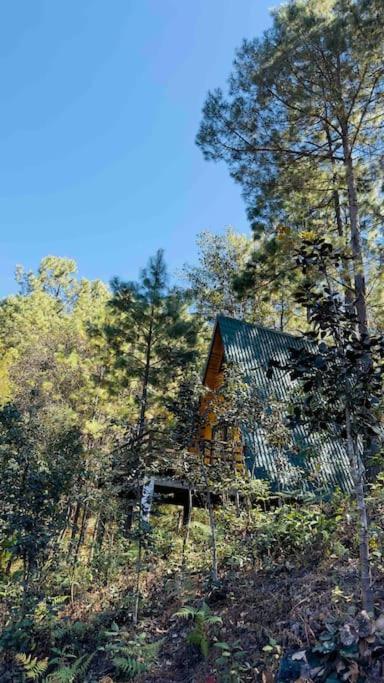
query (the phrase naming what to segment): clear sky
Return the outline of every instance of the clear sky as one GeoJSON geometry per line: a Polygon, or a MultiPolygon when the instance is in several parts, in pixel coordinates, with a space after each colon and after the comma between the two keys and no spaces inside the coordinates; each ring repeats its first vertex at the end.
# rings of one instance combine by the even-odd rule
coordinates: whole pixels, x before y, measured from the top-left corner
{"type": "Polygon", "coordinates": [[[43,256],[50,254],[73,257],[78,263],[81,276],[108,281],[114,274],[131,280],[159,246],[164,248],[171,273],[196,257],[195,236],[205,228],[220,233],[228,224],[243,232],[248,230],[239,187],[232,182],[224,165],[205,162],[194,142],[207,89],[225,84],[236,48],[244,38],[260,34],[269,24],[269,0],[34,0],[15,0],[2,3],[0,29],[1,102],[0,109],[0,297],[15,290],[13,275],[16,263],[35,269],[43,256]]]}

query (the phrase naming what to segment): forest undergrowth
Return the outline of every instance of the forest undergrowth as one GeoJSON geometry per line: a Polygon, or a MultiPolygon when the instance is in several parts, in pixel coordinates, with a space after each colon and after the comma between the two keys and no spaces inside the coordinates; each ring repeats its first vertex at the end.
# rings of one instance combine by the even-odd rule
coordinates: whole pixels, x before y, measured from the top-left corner
{"type": "MultiPolygon", "coordinates": [[[[270,509],[241,510],[240,515],[232,505],[216,509],[219,574],[217,583],[211,581],[210,528],[205,510],[194,510],[187,546],[177,507],[157,507],[147,534],[143,562],[138,624],[132,623],[135,582],[137,540],[134,529],[125,536],[115,530],[113,545],[107,543],[96,554],[92,552],[92,520],[81,557],[76,565],[67,563],[66,540],[25,596],[17,566],[7,573],[7,550],[3,547],[1,585],[1,681],[97,681],[105,683],[133,680],[143,683],[199,683],[255,681],[383,681],[384,618],[379,616],[375,621],[360,611],[358,553],[351,501],[337,493],[332,501],[302,505],[286,502],[270,509]]],[[[381,481],[373,487],[369,500],[372,521],[371,550],[373,558],[376,614],[384,614],[384,564],[381,551],[384,539],[384,489],[381,481]]]]}

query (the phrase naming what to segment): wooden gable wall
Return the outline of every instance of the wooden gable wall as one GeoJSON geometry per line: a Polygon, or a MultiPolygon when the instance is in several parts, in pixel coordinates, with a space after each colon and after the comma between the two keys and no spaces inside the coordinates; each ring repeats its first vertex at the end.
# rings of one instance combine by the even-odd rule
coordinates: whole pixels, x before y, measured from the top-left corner
{"type": "MultiPolygon", "coordinates": [[[[213,391],[220,387],[223,382],[224,347],[219,327],[220,326],[216,325],[205,372],[203,380],[204,385],[213,391]]],[[[214,441],[214,429],[217,423],[216,414],[208,412],[210,399],[209,392],[201,402],[200,407],[201,414],[209,415],[201,431],[200,438],[204,441],[214,441]]],[[[239,430],[235,431],[231,438],[232,446],[230,449],[231,455],[229,456],[236,464],[237,469],[243,470],[243,448],[240,435],[239,430]]],[[[228,459],[228,453],[222,455],[223,459],[228,459]]]]}
{"type": "Polygon", "coordinates": [[[218,388],[223,383],[223,369],[222,371],[224,356],[224,348],[218,324],[216,326],[212,343],[203,381],[204,385],[213,390],[218,388]]]}

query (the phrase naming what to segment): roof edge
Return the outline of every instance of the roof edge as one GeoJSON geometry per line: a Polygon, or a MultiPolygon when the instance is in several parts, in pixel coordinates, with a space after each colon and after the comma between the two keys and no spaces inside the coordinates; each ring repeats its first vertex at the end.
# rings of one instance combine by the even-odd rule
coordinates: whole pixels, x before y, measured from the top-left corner
{"type": "Polygon", "coordinates": [[[276,334],[300,340],[304,337],[304,333],[299,333],[303,336],[289,332],[286,332],[260,324],[247,322],[247,321],[232,317],[221,314],[218,314],[216,318],[215,328],[216,330],[216,325],[220,323],[220,318],[229,320],[233,321],[242,325],[246,325],[250,327],[268,331],[276,334]]]}

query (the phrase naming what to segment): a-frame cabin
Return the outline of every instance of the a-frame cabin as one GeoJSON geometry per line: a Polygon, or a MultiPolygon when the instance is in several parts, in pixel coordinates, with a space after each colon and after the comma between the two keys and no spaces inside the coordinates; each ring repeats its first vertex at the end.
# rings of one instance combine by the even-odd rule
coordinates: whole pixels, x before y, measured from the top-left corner
{"type": "MultiPolygon", "coordinates": [[[[244,463],[253,478],[267,480],[273,490],[296,493],[312,490],[341,488],[348,491],[351,486],[347,454],[341,440],[336,438],[332,439],[327,435],[310,433],[302,426],[296,427],[292,432],[291,446],[283,451],[271,445],[266,432],[258,422],[252,430],[241,431],[240,437],[244,456],[244,463]]],[[[270,359],[278,360],[283,366],[290,356],[290,348],[301,348],[305,342],[301,337],[223,316],[217,317],[203,378],[204,385],[213,390],[220,386],[223,381],[223,369],[225,364],[231,364],[241,372],[245,380],[252,383],[257,392],[259,399],[268,412],[269,402],[287,400],[294,385],[286,372],[279,370],[274,371],[272,379],[267,376],[270,359]]],[[[217,426],[214,418],[205,427],[203,438],[214,443],[217,426]]]]}
{"type": "MultiPolygon", "coordinates": [[[[205,423],[191,448],[201,450],[207,464],[220,458],[233,461],[238,468],[246,468],[252,478],[268,481],[272,491],[284,492],[294,497],[310,491],[329,491],[337,487],[349,491],[351,487],[347,454],[341,440],[326,435],[309,433],[303,426],[296,427],[292,432],[291,446],[283,451],[272,446],[262,425],[258,423],[250,430],[237,429],[235,434],[224,434],[213,412],[205,423]]],[[[278,360],[283,364],[289,357],[291,347],[300,348],[304,342],[300,337],[220,315],[216,319],[202,381],[208,390],[215,391],[221,386],[224,378],[224,366],[229,363],[238,368],[244,378],[256,387],[259,398],[267,410],[270,400],[286,400],[292,388],[292,382],[284,371],[276,371],[271,379],[267,375],[270,359],[278,360]]],[[[184,519],[188,518],[191,502],[194,497],[199,505],[199,492],[191,490],[184,482],[169,478],[153,478],[149,484],[149,496],[155,495],[166,502],[184,506],[184,519]]],[[[207,405],[202,403],[200,410],[207,412],[207,405]]],[[[209,401],[209,392],[203,401],[209,401]]]]}

